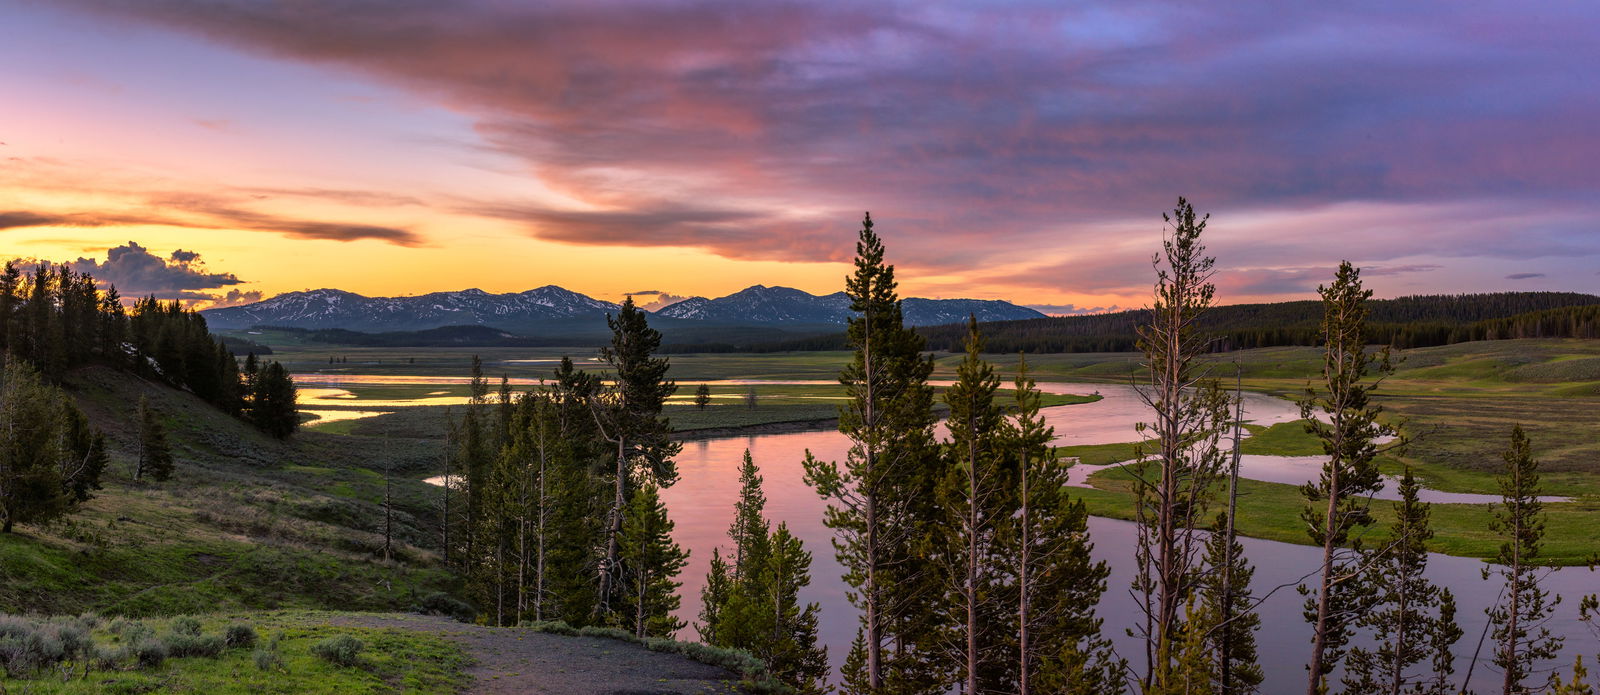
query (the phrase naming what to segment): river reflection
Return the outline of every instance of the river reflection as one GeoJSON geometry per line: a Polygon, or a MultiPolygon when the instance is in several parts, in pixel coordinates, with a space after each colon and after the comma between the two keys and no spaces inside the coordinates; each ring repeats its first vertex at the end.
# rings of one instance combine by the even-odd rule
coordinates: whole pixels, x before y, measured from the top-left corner
{"type": "MultiPolygon", "coordinates": [[[[803,481],[801,462],[807,449],[820,459],[843,461],[849,443],[841,434],[829,431],[735,437],[687,442],[677,460],[680,481],[662,494],[676,524],[675,539],[692,553],[681,578],[683,601],[678,614],[691,625],[681,636],[693,638],[693,624],[701,610],[700,595],[713,546],[727,546],[727,531],[738,490],[738,466],[747,448],[763,472],[769,519],[787,524],[813,554],[812,583],[802,598],[821,604],[820,633],[836,669],[857,629],[856,610],[849,604],[830,542],[833,534],[822,523],[824,504],[803,481]]],[[[1257,566],[1254,586],[1259,595],[1285,584],[1260,607],[1263,625],[1257,638],[1267,679],[1262,692],[1290,692],[1304,687],[1303,663],[1309,648],[1309,629],[1301,617],[1302,597],[1292,588],[1321,561],[1316,548],[1254,539],[1241,540],[1251,561],[1257,566]]],[[[1041,383],[1041,389],[1051,393],[1101,393],[1103,400],[1094,403],[1045,409],[1047,420],[1056,427],[1060,444],[1101,444],[1135,440],[1134,424],[1148,416],[1129,386],[1041,383]]],[[[1143,660],[1140,644],[1124,632],[1134,624],[1135,604],[1127,591],[1132,575],[1133,524],[1094,517],[1089,523],[1097,557],[1112,566],[1112,576],[1098,612],[1121,654],[1135,664],[1143,660]]],[[[1470,653],[1484,624],[1482,609],[1495,599],[1499,585],[1480,580],[1481,561],[1433,555],[1428,573],[1456,593],[1463,636],[1457,653],[1470,653]]],[[[1553,572],[1548,586],[1567,597],[1550,629],[1571,636],[1565,662],[1580,644],[1586,654],[1594,651],[1576,618],[1577,595],[1592,590],[1593,574],[1580,568],[1553,572]]],[[[1258,394],[1246,394],[1246,419],[1266,426],[1300,417],[1293,403],[1258,394]]],[[[1481,688],[1497,682],[1487,663],[1479,663],[1474,680],[1481,688]]],[[[1457,663],[1458,675],[1467,671],[1463,657],[1457,663]]]]}

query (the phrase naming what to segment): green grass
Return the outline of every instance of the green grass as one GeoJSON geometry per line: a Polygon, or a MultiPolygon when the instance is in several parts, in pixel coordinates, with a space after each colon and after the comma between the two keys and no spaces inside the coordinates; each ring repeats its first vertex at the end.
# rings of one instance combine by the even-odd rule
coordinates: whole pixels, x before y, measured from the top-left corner
{"type": "Polygon", "coordinates": [[[14,534],[0,534],[0,610],[75,614],[87,611],[153,616],[221,609],[313,608],[392,611],[409,609],[420,596],[439,591],[459,593],[459,580],[441,566],[435,552],[438,489],[418,480],[437,467],[439,442],[407,438],[377,439],[302,432],[285,442],[273,440],[186,394],[99,367],[68,375],[66,386],[96,427],[106,432],[112,461],[94,498],[66,519],[49,525],[19,525],[14,534]],[[173,479],[163,482],[130,480],[137,438],[127,405],[146,395],[165,423],[177,463],[173,479]],[[391,562],[382,560],[383,465],[394,466],[395,554],[391,562]]]}
{"type": "Polygon", "coordinates": [[[220,609],[305,608],[368,610],[407,610],[421,594],[457,589],[457,580],[435,565],[430,553],[405,547],[413,561],[384,564],[374,560],[368,544],[382,539],[303,519],[260,516],[223,499],[201,507],[185,503],[179,496],[157,491],[114,491],[97,498],[78,514],[50,527],[22,527],[16,534],[0,534],[0,609],[71,615],[86,611],[135,616],[158,616],[220,609]]]}
{"type": "MultiPolygon", "coordinates": [[[[280,611],[256,613],[220,613],[200,616],[203,634],[220,634],[229,625],[241,622],[252,624],[260,637],[257,648],[275,651],[280,663],[265,671],[257,665],[254,648],[229,648],[216,657],[169,658],[158,667],[141,668],[126,662],[111,670],[92,670],[85,677],[81,665],[76,664],[78,677],[64,682],[56,673],[7,682],[11,691],[47,694],[174,692],[253,695],[259,693],[455,693],[469,681],[464,670],[469,661],[459,646],[437,634],[419,631],[333,626],[338,614],[280,611]],[[311,645],[338,634],[359,638],[366,646],[357,665],[348,667],[336,666],[311,654],[311,645]]],[[[91,634],[97,644],[112,647],[121,646],[120,637],[109,630],[110,620],[103,620],[91,634]]],[[[145,621],[158,635],[168,633],[170,621],[145,621]]]]}
{"type": "Polygon", "coordinates": [[[1291,456],[1307,456],[1320,455],[1324,453],[1321,441],[1305,431],[1305,420],[1297,420],[1292,422],[1280,423],[1267,427],[1245,425],[1251,435],[1243,439],[1240,447],[1240,453],[1258,455],[1291,456]]]}
{"type": "MultiPolygon", "coordinates": [[[[1248,480],[1240,480],[1239,529],[1245,535],[1290,543],[1310,544],[1300,513],[1307,503],[1296,486],[1248,480]]],[[[1585,565],[1600,545],[1600,525],[1594,524],[1595,514],[1600,511],[1600,500],[1584,499],[1575,502],[1546,504],[1547,534],[1542,560],[1552,564],[1585,565]]],[[[1431,551],[1466,557],[1489,558],[1496,554],[1502,540],[1489,531],[1490,505],[1433,504],[1431,521],[1435,536],[1427,545],[1431,551]]],[[[1132,478],[1129,472],[1119,469],[1109,469],[1090,476],[1094,489],[1074,489],[1071,494],[1084,501],[1090,513],[1097,516],[1124,519],[1132,519],[1132,478]]],[[[1371,506],[1377,523],[1360,535],[1369,546],[1387,538],[1387,528],[1394,518],[1392,502],[1374,501],[1371,506]]]]}

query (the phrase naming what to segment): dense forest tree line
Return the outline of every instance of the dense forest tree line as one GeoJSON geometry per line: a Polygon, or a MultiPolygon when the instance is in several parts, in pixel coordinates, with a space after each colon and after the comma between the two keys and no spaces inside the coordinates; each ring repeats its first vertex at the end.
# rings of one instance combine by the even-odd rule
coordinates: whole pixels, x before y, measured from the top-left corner
{"type": "Polygon", "coordinates": [[[136,300],[129,309],[113,286],[101,290],[91,275],[73,272],[68,266],[40,263],[26,275],[9,261],[0,272],[0,352],[28,361],[50,381],[59,381],[69,369],[89,364],[102,364],[189,391],[228,414],[243,417],[264,431],[282,439],[298,426],[292,379],[279,363],[258,364],[252,354],[243,370],[225,343],[209,334],[204,317],[175,301],[163,302],[151,297],[136,300]]]}
{"type": "MultiPolygon", "coordinates": [[[[1363,339],[1369,344],[1383,344],[1402,349],[1511,338],[1600,338],[1600,297],[1579,293],[1517,292],[1456,295],[1427,295],[1368,301],[1370,315],[1363,327],[1363,339]]],[[[984,324],[990,351],[1005,353],[1117,352],[1137,350],[1139,328],[1146,319],[1146,310],[1132,310],[1108,314],[994,322],[984,324]]],[[[1313,346],[1321,344],[1320,305],[1316,300],[1277,303],[1218,306],[1207,312],[1197,327],[1211,351],[1283,346],[1313,346]]],[[[932,349],[958,352],[964,331],[959,325],[920,328],[932,349]]]]}
{"type": "MultiPolygon", "coordinates": [[[[1372,317],[1363,328],[1368,344],[1387,344],[1399,349],[1438,346],[1474,341],[1525,338],[1600,338],[1600,297],[1581,293],[1516,292],[1457,295],[1425,295],[1370,301],[1372,317]]],[[[1143,309],[1106,314],[988,322],[982,324],[988,353],[1032,353],[1127,352],[1138,351],[1138,329],[1147,320],[1143,309]]],[[[1315,300],[1277,303],[1216,306],[1200,325],[1209,352],[1285,346],[1318,346],[1320,306],[1315,300]]],[[[663,347],[668,353],[767,353],[797,351],[833,351],[850,349],[843,332],[765,340],[680,342],[663,347]]],[[[963,324],[916,327],[932,350],[961,353],[966,333],[963,324]]]]}

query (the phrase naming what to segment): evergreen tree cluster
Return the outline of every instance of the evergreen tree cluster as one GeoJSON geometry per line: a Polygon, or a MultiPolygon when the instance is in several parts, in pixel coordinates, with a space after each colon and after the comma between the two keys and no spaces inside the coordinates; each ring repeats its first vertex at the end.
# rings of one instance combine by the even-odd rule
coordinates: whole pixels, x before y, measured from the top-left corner
{"type": "Polygon", "coordinates": [[[66,394],[46,380],[27,362],[15,357],[4,358],[0,370],[0,532],[11,533],[16,523],[43,523],[65,515],[90,498],[93,490],[100,489],[100,477],[108,461],[104,435],[90,427],[87,419],[66,394]]]}
{"type": "Polygon", "coordinates": [[[472,359],[471,397],[464,413],[450,424],[446,460],[447,483],[440,492],[446,557],[467,576],[472,599],[497,626],[527,621],[561,621],[574,626],[605,626],[625,629],[640,637],[671,637],[684,624],[673,616],[680,604],[678,576],[689,556],[672,538],[673,526],[659,492],[678,480],[673,458],[679,450],[661,406],[677,387],[665,377],[669,362],[654,356],[661,335],[648,326],[645,313],[628,301],[610,322],[614,340],[600,354],[611,371],[607,374],[585,372],[567,357],[540,386],[515,394],[503,377],[498,392],[491,396],[479,359],[472,359]]]}
{"type": "MultiPolygon", "coordinates": [[[[1552,690],[1564,693],[1592,693],[1580,656],[1569,680],[1543,677],[1562,644],[1548,627],[1561,598],[1539,586],[1549,570],[1536,565],[1545,529],[1537,462],[1522,428],[1513,428],[1491,531],[1505,540],[1495,561],[1482,575],[1503,585],[1498,600],[1486,607],[1488,654],[1476,653],[1458,681],[1454,648],[1462,637],[1454,595],[1427,578],[1430,505],[1419,501],[1421,486],[1408,468],[1399,479],[1392,524],[1380,542],[1363,543],[1364,530],[1374,524],[1371,496],[1383,485],[1374,458],[1386,448],[1407,446],[1383,421],[1372,395],[1390,371],[1389,350],[1367,351],[1369,318],[1378,314],[1357,268],[1343,262],[1329,285],[1320,288],[1322,317],[1317,333],[1325,355],[1322,373],[1300,401],[1307,431],[1321,440],[1325,460],[1319,475],[1301,488],[1306,501],[1302,516],[1310,541],[1322,548],[1322,560],[1299,589],[1306,598],[1304,617],[1311,627],[1311,652],[1306,662],[1308,695],[1326,695],[1339,686],[1349,695],[1441,695],[1466,692],[1479,660],[1489,662],[1501,677],[1504,695],[1552,690]]],[[[1139,537],[1134,595],[1142,598],[1143,636],[1148,666],[1135,685],[1145,695],[1256,693],[1263,682],[1253,634],[1261,622],[1249,586],[1253,572],[1234,531],[1242,408],[1235,395],[1231,424],[1219,415],[1216,378],[1187,370],[1184,365],[1207,349],[1201,328],[1209,313],[1211,260],[1199,243],[1205,222],[1181,198],[1156,266],[1156,295],[1139,334],[1151,379],[1139,389],[1155,420],[1140,427],[1148,438],[1133,469],[1139,537]],[[1228,506],[1205,531],[1202,551],[1193,546],[1200,511],[1215,503],[1216,479],[1227,480],[1228,506]],[[1225,475],[1217,433],[1232,426],[1233,464],[1225,475]]],[[[1587,621],[1600,614],[1600,601],[1588,596],[1579,614],[1587,621]]]]}
{"type": "Polygon", "coordinates": [[[274,437],[286,437],[299,425],[294,409],[294,387],[287,372],[275,362],[242,372],[237,360],[223,342],[211,335],[202,316],[175,301],[163,302],[147,296],[127,308],[114,286],[101,291],[93,277],[61,265],[41,263],[25,275],[10,261],[0,273],[0,351],[31,362],[47,379],[58,382],[67,370],[88,364],[101,364],[132,372],[188,391],[231,415],[243,416],[274,437]]]}
{"type": "MultiPolygon", "coordinates": [[[[940,442],[933,433],[931,367],[922,337],[904,324],[892,266],[869,217],[864,220],[857,247],[856,269],[845,285],[855,313],[847,334],[856,356],[840,376],[851,401],[841,408],[840,430],[853,442],[845,462],[822,461],[806,456],[805,479],[829,504],[824,522],[835,531],[834,547],[862,619],[857,637],[844,660],[843,691],[849,693],[1038,692],[1121,692],[1124,667],[1103,637],[1093,608],[1105,588],[1107,566],[1091,560],[1086,511],[1066,495],[1063,473],[1050,445],[1055,433],[1039,416],[1039,393],[1024,373],[1017,378],[1014,406],[1001,405],[999,375],[980,356],[982,336],[969,324],[967,357],[946,397],[951,408],[950,437],[940,442]]],[[[719,592],[732,592],[734,571],[715,563],[708,584],[708,603],[719,592]]],[[[711,632],[722,639],[724,615],[711,632]]]]}
{"type": "Polygon", "coordinates": [[[741,492],[735,504],[735,517],[728,534],[732,544],[732,554],[726,561],[715,548],[702,598],[703,607],[696,627],[703,642],[714,646],[742,649],[765,662],[771,676],[803,693],[826,693],[826,678],[829,671],[826,649],[818,646],[818,604],[800,602],[799,591],[810,584],[811,554],[782,522],[774,530],[764,514],[765,500],[760,472],[747,450],[740,470],[741,492]]]}

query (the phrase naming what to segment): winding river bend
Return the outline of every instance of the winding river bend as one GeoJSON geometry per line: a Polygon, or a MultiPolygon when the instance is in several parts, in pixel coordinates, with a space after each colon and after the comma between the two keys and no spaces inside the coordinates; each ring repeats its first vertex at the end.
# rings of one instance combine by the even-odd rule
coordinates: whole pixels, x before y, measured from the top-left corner
{"type": "MultiPolygon", "coordinates": [[[[821,604],[820,633],[837,668],[856,630],[857,613],[848,601],[830,543],[831,533],[822,523],[824,503],[802,480],[801,463],[808,449],[820,459],[843,461],[849,441],[836,431],[739,436],[686,442],[677,460],[680,482],[662,493],[676,526],[675,539],[692,553],[681,579],[683,600],[678,615],[690,624],[682,636],[691,638],[712,548],[728,544],[726,535],[738,489],[738,466],[747,448],[763,472],[768,514],[775,524],[784,521],[813,554],[812,583],[802,598],[821,604]]],[[[1263,623],[1257,639],[1266,680],[1262,692],[1293,692],[1304,687],[1310,631],[1301,616],[1303,598],[1293,589],[1321,562],[1317,548],[1246,538],[1241,541],[1256,570],[1253,587],[1258,596],[1278,588],[1258,609],[1263,623]]],[[[1063,445],[1135,441],[1134,424],[1149,417],[1130,386],[1040,382],[1040,389],[1049,393],[1101,394],[1103,399],[1093,403],[1049,408],[1044,411],[1063,445]]],[[[1120,654],[1134,664],[1142,661],[1142,644],[1125,634],[1135,624],[1135,603],[1127,590],[1133,574],[1134,525],[1120,520],[1090,518],[1090,530],[1097,557],[1112,567],[1107,590],[1097,609],[1120,654]]],[[[1457,678],[1467,671],[1468,659],[1486,622],[1482,610],[1496,599],[1500,585],[1480,578],[1481,561],[1433,554],[1428,574],[1456,594],[1464,637],[1457,643],[1457,678]]],[[[1576,617],[1578,595],[1595,591],[1597,576],[1580,567],[1553,571],[1545,585],[1566,597],[1550,627],[1555,634],[1568,636],[1568,647],[1557,664],[1569,664],[1573,653],[1594,654],[1595,646],[1576,617]]],[[[1299,418],[1295,404],[1259,394],[1245,394],[1246,420],[1265,426],[1299,418]]],[[[1256,456],[1245,476],[1299,483],[1286,477],[1314,468],[1308,460],[1256,456]]],[[[1480,657],[1472,685],[1482,689],[1499,683],[1486,657],[1480,657]]],[[[1467,499],[1434,497],[1437,502],[1483,502],[1480,495],[1467,499]]]]}

